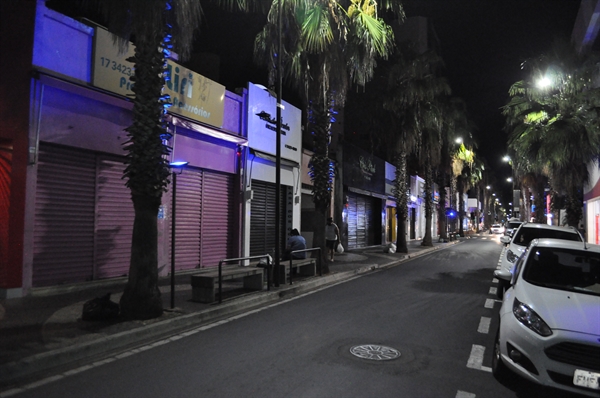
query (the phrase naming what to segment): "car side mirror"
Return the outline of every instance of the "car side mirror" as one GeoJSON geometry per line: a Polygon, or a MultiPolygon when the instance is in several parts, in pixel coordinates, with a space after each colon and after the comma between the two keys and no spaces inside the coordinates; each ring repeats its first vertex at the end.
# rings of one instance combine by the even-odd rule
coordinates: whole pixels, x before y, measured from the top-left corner
{"type": "Polygon", "coordinates": [[[510,283],[512,279],[512,273],[509,271],[502,269],[498,270],[495,270],[494,272],[494,276],[499,279],[510,283]]]}
{"type": "Polygon", "coordinates": [[[510,243],[511,239],[511,237],[507,236],[502,236],[500,239],[501,242],[506,245],[510,243]]]}

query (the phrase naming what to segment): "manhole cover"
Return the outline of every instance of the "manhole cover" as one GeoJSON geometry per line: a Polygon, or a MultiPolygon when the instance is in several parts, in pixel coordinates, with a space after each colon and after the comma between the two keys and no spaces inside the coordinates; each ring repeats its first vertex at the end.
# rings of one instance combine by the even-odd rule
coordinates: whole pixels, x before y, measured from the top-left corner
{"type": "Polygon", "coordinates": [[[354,355],[360,358],[372,360],[382,361],[387,360],[392,360],[400,357],[401,353],[397,350],[393,348],[385,346],[369,344],[367,345],[363,345],[355,346],[350,349],[350,352],[354,355]]]}

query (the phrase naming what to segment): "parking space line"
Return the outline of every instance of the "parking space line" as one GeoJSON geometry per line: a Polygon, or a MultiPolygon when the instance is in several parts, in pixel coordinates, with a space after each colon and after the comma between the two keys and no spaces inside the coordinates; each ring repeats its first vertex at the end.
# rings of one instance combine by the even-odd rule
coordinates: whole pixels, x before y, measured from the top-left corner
{"type": "Polygon", "coordinates": [[[481,317],[477,332],[485,334],[489,333],[491,318],[487,317],[481,317]]]}
{"type": "Polygon", "coordinates": [[[471,353],[467,363],[467,367],[473,369],[480,370],[488,372],[491,372],[491,368],[482,365],[485,350],[484,346],[474,344],[472,347],[471,353]]]}

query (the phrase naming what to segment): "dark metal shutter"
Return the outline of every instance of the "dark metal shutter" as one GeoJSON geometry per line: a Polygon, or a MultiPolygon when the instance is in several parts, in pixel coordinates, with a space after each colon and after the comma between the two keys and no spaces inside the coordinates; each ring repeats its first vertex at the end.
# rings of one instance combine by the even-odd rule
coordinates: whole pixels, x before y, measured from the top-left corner
{"type": "Polygon", "coordinates": [[[98,158],[97,165],[98,169],[97,173],[96,226],[95,234],[96,238],[96,248],[95,252],[96,270],[95,278],[107,278],[128,275],[129,269],[133,225],[135,216],[130,191],[125,185],[125,181],[122,177],[125,166],[123,157],[109,157],[101,154],[98,158]]]}
{"type": "Polygon", "coordinates": [[[371,198],[349,192],[348,197],[348,248],[352,249],[355,248],[365,247],[372,244],[373,237],[372,212],[373,207],[371,198]]]}
{"type": "Polygon", "coordinates": [[[199,267],[200,255],[200,240],[201,200],[203,181],[203,176],[201,171],[196,170],[189,168],[185,168],[181,173],[176,175],[176,227],[175,234],[176,238],[175,259],[175,266],[177,270],[193,269],[199,267]]]}
{"type": "Polygon", "coordinates": [[[61,147],[56,147],[40,143],[35,207],[33,269],[32,282],[34,287],[84,281],[93,278],[96,165],[95,157],[89,153],[61,147]]]}
{"type": "MultiPolygon", "coordinates": [[[[264,182],[256,180],[252,180],[252,185],[253,197],[251,201],[250,240],[250,256],[265,254],[265,253],[273,255],[275,250],[275,242],[276,212],[278,207],[276,205],[276,185],[271,183],[264,182]]],[[[283,223],[285,219],[283,206],[279,206],[281,221],[283,223]]],[[[285,187],[281,185],[281,199],[283,203],[284,197],[285,187]]],[[[283,240],[284,236],[280,234],[283,240]]]]}
{"type": "Polygon", "coordinates": [[[202,267],[207,267],[218,266],[219,261],[226,258],[231,258],[232,240],[233,235],[232,226],[233,218],[232,213],[233,177],[229,175],[204,172],[204,182],[202,194],[202,199],[200,263],[202,267]]]}

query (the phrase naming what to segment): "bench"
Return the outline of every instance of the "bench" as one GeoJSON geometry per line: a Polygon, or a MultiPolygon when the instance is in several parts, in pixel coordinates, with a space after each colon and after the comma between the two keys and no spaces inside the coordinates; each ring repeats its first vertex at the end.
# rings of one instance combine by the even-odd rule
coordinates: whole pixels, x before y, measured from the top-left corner
{"type": "MultiPolygon", "coordinates": [[[[198,273],[191,275],[192,295],[192,301],[206,303],[213,303],[216,299],[215,288],[219,282],[219,271],[217,266],[198,273]]],[[[222,266],[222,280],[243,279],[243,285],[245,289],[254,290],[263,290],[263,276],[265,269],[260,267],[246,266],[240,266],[236,264],[222,266]]]]}
{"type": "MultiPolygon", "coordinates": [[[[316,258],[307,258],[305,259],[292,259],[292,270],[296,271],[298,275],[303,276],[316,276],[316,258]]],[[[285,269],[282,276],[280,272],[280,283],[286,283],[290,276],[290,260],[281,260],[279,265],[285,269]]]]}

